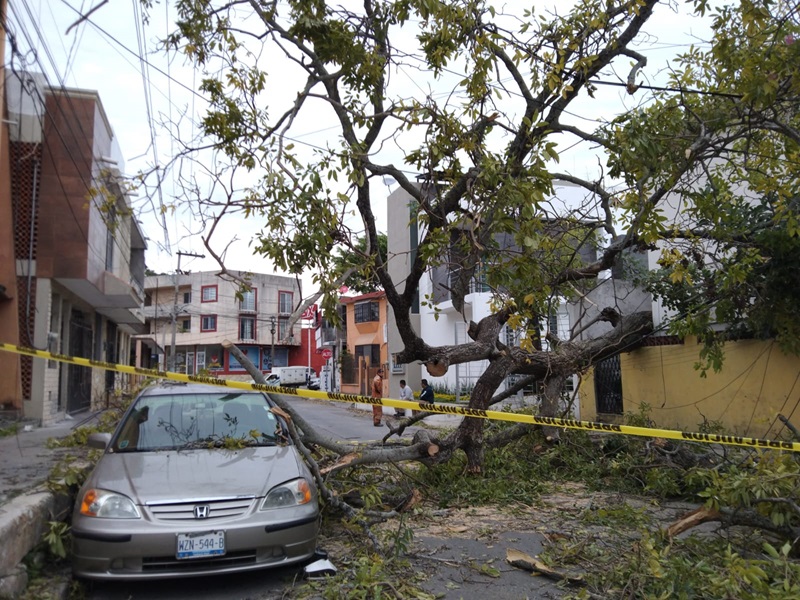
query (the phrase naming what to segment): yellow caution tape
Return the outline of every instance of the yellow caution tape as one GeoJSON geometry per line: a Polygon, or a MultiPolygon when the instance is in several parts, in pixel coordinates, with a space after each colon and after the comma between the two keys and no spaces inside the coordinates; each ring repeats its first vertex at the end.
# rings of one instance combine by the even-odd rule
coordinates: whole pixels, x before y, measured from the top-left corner
{"type": "Polygon", "coordinates": [[[0,342],[0,350],[18,354],[125,373],[190,383],[197,383],[231,388],[351,403],[364,403],[404,409],[420,410],[435,413],[556,427],[560,428],[599,431],[628,435],[722,444],[758,448],[774,449],[800,452],[800,443],[796,442],[763,439],[731,435],[685,432],[681,431],[604,423],[471,408],[439,403],[433,404],[386,398],[374,398],[351,394],[272,386],[224,379],[211,376],[192,375],[124,365],[48,352],[0,342]]]}

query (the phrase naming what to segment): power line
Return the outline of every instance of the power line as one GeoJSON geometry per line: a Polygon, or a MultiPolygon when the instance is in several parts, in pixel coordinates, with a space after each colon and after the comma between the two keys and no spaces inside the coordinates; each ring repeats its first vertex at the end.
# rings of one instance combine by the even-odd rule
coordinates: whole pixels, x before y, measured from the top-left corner
{"type": "MultiPolygon", "coordinates": [[[[676,88],[641,84],[637,84],[634,89],[645,89],[653,91],[660,91],[684,94],[688,94],[712,96],[723,97],[737,99],[743,98],[743,94],[736,94],[724,92],[706,90],[702,90],[691,88],[676,88]]],[[[587,82],[596,85],[601,85],[619,87],[630,89],[630,86],[624,82],[604,81],[595,79],[591,79],[587,82]]]]}
{"type": "Polygon", "coordinates": [[[166,223],[162,185],[162,170],[159,165],[159,160],[157,148],[157,138],[154,127],[154,121],[152,113],[152,106],[151,85],[148,69],[148,62],[144,59],[143,25],[140,26],[139,0],[132,0],[137,39],[139,50],[140,68],[141,72],[147,117],[147,121],[149,126],[150,140],[157,180],[156,185],[159,198],[159,212],[162,219],[163,230],[165,237],[165,250],[170,251],[169,233],[166,223]]]}

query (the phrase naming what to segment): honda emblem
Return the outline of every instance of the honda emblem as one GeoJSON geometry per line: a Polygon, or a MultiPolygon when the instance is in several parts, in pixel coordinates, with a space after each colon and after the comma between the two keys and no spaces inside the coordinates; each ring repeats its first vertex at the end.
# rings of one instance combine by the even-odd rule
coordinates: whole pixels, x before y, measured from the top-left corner
{"type": "Polygon", "coordinates": [[[194,515],[196,519],[205,519],[209,517],[210,511],[210,507],[207,505],[199,505],[194,507],[194,515]]]}

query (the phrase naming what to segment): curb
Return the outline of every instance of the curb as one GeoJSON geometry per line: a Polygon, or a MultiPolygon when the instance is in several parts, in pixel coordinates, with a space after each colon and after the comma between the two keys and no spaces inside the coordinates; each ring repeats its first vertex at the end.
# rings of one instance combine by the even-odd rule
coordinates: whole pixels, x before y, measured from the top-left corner
{"type": "Polygon", "coordinates": [[[49,521],[64,520],[71,509],[72,502],[69,496],[50,492],[41,487],[24,495],[19,496],[0,506],[0,539],[4,541],[0,546],[0,599],[15,598],[25,591],[28,581],[27,570],[22,562],[26,555],[40,543],[49,521]]]}

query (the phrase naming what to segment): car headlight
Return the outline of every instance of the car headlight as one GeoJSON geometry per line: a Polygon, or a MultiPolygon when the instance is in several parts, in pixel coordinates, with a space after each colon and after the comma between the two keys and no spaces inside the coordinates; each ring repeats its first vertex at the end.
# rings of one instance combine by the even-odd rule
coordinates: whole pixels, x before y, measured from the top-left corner
{"type": "Polygon", "coordinates": [[[261,508],[262,510],[266,510],[307,504],[312,501],[313,495],[311,486],[305,478],[300,478],[277,486],[270,491],[265,498],[261,508]]]}
{"type": "Polygon", "coordinates": [[[85,492],[81,501],[80,512],[82,515],[102,518],[109,518],[132,519],[141,518],[139,511],[131,499],[121,494],[101,489],[90,489],[85,492]]]}

